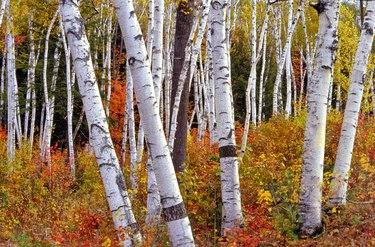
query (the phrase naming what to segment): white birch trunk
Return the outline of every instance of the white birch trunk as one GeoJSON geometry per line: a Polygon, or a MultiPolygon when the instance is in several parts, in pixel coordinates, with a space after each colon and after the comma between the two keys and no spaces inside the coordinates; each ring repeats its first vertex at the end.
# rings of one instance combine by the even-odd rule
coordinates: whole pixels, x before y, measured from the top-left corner
{"type": "Polygon", "coordinates": [[[154,4],[155,4],[154,17],[153,40],[152,53],[152,75],[155,94],[156,100],[159,108],[160,106],[160,98],[162,82],[163,60],[163,34],[164,12],[164,0],[156,0],[154,4]]]}
{"type": "MultiPolygon", "coordinates": [[[[31,151],[34,143],[35,121],[36,121],[36,97],[35,80],[34,82],[34,87],[32,88],[31,101],[31,111],[30,130],[29,141],[31,149],[31,151]]],[[[35,76],[35,69],[37,64],[39,60],[41,48],[41,43],[42,39],[40,39],[38,43],[37,53],[35,61],[34,74],[34,78],[35,76]]]]}
{"type": "Polygon", "coordinates": [[[50,109],[50,99],[48,95],[48,91],[47,72],[48,52],[49,48],[49,39],[51,31],[58,14],[59,10],[56,10],[56,11],[50,24],[46,35],[45,42],[43,70],[43,86],[44,92],[45,114],[45,122],[44,129],[40,129],[40,132],[42,136],[41,143],[40,142],[41,148],[41,156],[42,160],[45,156],[47,148],[48,149],[47,154],[48,156],[49,150],[49,146],[47,146],[47,141],[45,133],[47,128],[52,128],[50,109]]]}
{"type": "Polygon", "coordinates": [[[55,92],[57,80],[59,66],[60,62],[60,58],[61,52],[60,53],[61,43],[61,39],[60,37],[57,43],[54,53],[54,64],[52,74],[50,89],[50,95],[51,95],[48,102],[49,102],[49,119],[46,115],[46,121],[44,125],[43,139],[44,141],[43,142],[44,148],[41,153],[43,158],[47,159],[48,165],[50,165],[50,151],[51,141],[53,126],[54,111],[55,101],[55,92]]]}
{"type": "Polygon", "coordinates": [[[2,0],[0,11],[0,27],[2,24],[3,16],[5,12],[7,4],[9,0],[2,0]]]}
{"type": "Polygon", "coordinates": [[[0,95],[0,125],[3,129],[3,119],[5,119],[5,109],[4,107],[5,103],[4,99],[5,87],[5,77],[6,59],[6,47],[5,47],[2,60],[1,76],[0,95]]]}
{"type": "Polygon", "coordinates": [[[144,132],[142,123],[142,119],[139,124],[137,139],[137,161],[138,163],[142,161],[144,148],[144,132]]]}
{"type": "MultiPolygon", "coordinates": [[[[107,22],[107,31],[106,50],[106,71],[102,71],[107,73],[107,90],[106,109],[106,113],[107,117],[110,117],[110,106],[111,92],[112,86],[111,67],[111,58],[112,32],[112,11],[113,11],[111,7],[108,7],[108,8],[109,14],[107,22]]],[[[111,4],[108,1],[108,6],[111,4]]]]}
{"type": "MultiPolygon", "coordinates": [[[[246,92],[246,110],[244,132],[242,138],[240,157],[242,158],[244,156],[246,149],[248,133],[250,125],[250,118],[252,119],[252,123],[256,126],[256,104],[254,103],[256,99],[256,92],[255,88],[256,82],[256,72],[257,64],[260,59],[263,46],[263,39],[266,40],[266,31],[268,27],[268,22],[271,5],[268,4],[267,7],[266,14],[259,40],[258,50],[256,44],[256,39],[252,37],[252,52],[251,65],[246,92]]],[[[252,27],[252,31],[253,35],[256,33],[256,20],[252,19],[252,23],[255,27],[252,27]]],[[[257,5],[255,0],[252,5],[255,9],[257,8],[253,5],[257,5]]],[[[256,16],[256,11],[251,13],[256,16]]]]}
{"type": "Polygon", "coordinates": [[[375,113],[375,94],[374,83],[373,79],[374,71],[373,69],[370,74],[370,81],[369,81],[371,92],[371,96],[372,106],[373,116],[375,113]]]}
{"type": "Polygon", "coordinates": [[[146,222],[149,228],[158,225],[160,221],[160,218],[162,210],[161,203],[160,194],[158,189],[157,182],[155,174],[155,171],[152,164],[151,157],[148,158],[147,166],[147,170],[148,174],[147,179],[147,209],[146,222]]]}
{"type": "Polygon", "coordinates": [[[94,71],[90,53],[89,44],[85,32],[83,24],[84,21],[80,14],[76,1],[64,0],[60,0],[60,6],[65,30],[71,51],[79,87],[83,102],[89,127],[91,141],[93,145],[100,172],[106,193],[107,200],[110,208],[119,239],[123,242],[123,246],[133,246],[136,241],[140,241],[141,238],[138,227],[131,209],[131,206],[126,189],[126,185],[119,164],[110,135],[105,113],[102,103],[94,71]]]}
{"type": "Polygon", "coordinates": [[[75,168],[74,155],[73,132],[73,125],[72,121],[73,109],[72,101],[71,78],[71,68],[70,59],[71,55],[70,52],[70,48],[67,43],[63,25],[61,18],[60,17],[59,22],[62,38],[63,47],[65,52],[66,75],[67,95],[67,117],[68,147],[68,154],[70,169],[71,172],[73,177],[75,177],[75,168]]]}
{"type": "Polygon", "coordinates": [[[154,9],[155,11],[154,4],[154,0],[148,0],[148,21],[147,38],[146,43],[147,53],[149,57],[149,61],[153,60],[152,59],[152,55],[153,37],[154,17],[154,9]]]}
{"type": "Polygon", "coordinates": [[[305,79],[306,69],[304,72],[303,67],[303,59],[304,61],[303,51],[301,47],[300,52],[300,86],[299,103],[299,110],[303,109],[302,108],[303,99],[304,93],[304,89],[305,79]]]}
{"type": "MultiPolygon", "coordinates": [[[[336,110],[339,112],[341,112],[341,79],[339,79],[339,82],[337,86],[336,99],[336,110]]],[[[339,75],[341,71],[339,67],[338,71],[339,75]]]]}
{"type": "Polygon", "coordinates": [[[133,102],[134,98],[133,97],[133,82],[129,66],[127,63],[126,78],[126,114],[128,117],[128,130],[129,136],[128,141],[129,139],[130,159],[130,177],[131,189],[133,190],[137,190],[138,186],[137,170],[137,153],[135,133],[134,109],[133,102]]]}
{"type": "MultiPolygon", "coordinates": [[[[172,109],[170,108],[171,96],[171,80],[172,76],[171,75],[172,71],[171,61],[172,63],[173,59],[171,56],[171,51],[170,49],[172,40],[171,29],[172,22],[174,21],[173,16],[173,6],[175,6],[171,4],[168,8],[166,16],[168,16],[168,22],[166,26],[165,24],[165,29],[166,27],[164,38],[165,36],[164,42],[165,46],[164,47],[164,57],[163,61],[164,63],[163,68],[164,88],[164,104],[165,102],[164,108],[167,109],[172,109]]],[[[166,110],[164,111],[165,121],[165,130],[169,130],[170,122],[170,110],[166,110]]],[[[168,131],[166,131],[167,139],[169,138],[168,135],[168,131]]]]}
{"type": "Polygon", "coordinates": [[[307,34],[307,28],[305,14],[305,8],[303,4],[301,12],[301,19],[304,32],[305,46],[306,46],[305,50],[306,54],[306,61],[307,79],[307,83],[308,85],[311,80],[312,74],[312,61],[310,51],[310,45],[307,34]]]}
{"type": "Polygon", "coordinates": [[[7,118],[7,152],[10,160],[13,160],[15,155],[15,149],[16,143],[15,139],[16,125],[16,94],[17,94],[16,90],[15,65],[15,56],[14,51],[15,53],[14,42],[14,35],[12,30],[13,24],[13,19],[9,9],[9,3],[8,1],[6,6],[7,12],[7,24],[6,47],[7,69],[7,101],[8,105],[7,109],[8,113],[7,118]]]}
{"type": "MultiPolygon", "coordinates": [[[[156,0],[154,3],[154,20],[152,34],[153,39],[152,54],[152,71],[153,87],[155,95],[156,103],[155,109],[156,108],[161,119],[162,119],[161,108],[162,105],[160,101],[162,93],[161,94],[162,83],[163,61],[163,34],[164,12],[164,0],[156,0]]],[[[151,226],[159,223],[161,208],[160,195],[157,189],[157,183],[154,169],[152,159],[149,159],[147,164],[148,178],[148,183],[147,187],[148,191],[147,196],[147,214],[146,221],[150,227],[151,226]]],[[[169,108],[165,110],[169,112],[169,108]]]]}
{"type": "Polygon", "coordinates": [[[290,70],[292,82],[293,90],[293,103],[294,101],[293,108],[293,113],[295,117],[297,114],[297,105],[296,107],[297,99],[297,89],[296,80],[294,72],[293,64],[291,61],[290,66],[290,70]]]}
{"type": "Polygon", "coordinates": [[[291,69],[291,53],[290,48],[287,52],[286,57],[285,67],[286,75],[287,95],[286,99],[285,114],[286,119],[288,119],[291,113],[292,109],[292,88],[291,69]]]}
{"type": "Polygon", "coordinates": [[[297,11],[294,15],[294,19],[293,16],[293,8],[289,7],[289,11],[290,11],[288,23],[288,32],[286,40],[281,56],[277,69],[277,73],[274,85],[273,96],[273,114],[277,114],[279,111],[278,99],[279,95],[279,90],[281,83],[282,74],[284,67],[286,59],[287,54],[290,50],[291,44],[291,40],[297,23],[299,18],[302,7],[304,5],[304,1],[300,1],[297,11]]]}
{"type": "MultiPolygon", "coordinates": [[[[258,113],[258,122],[260,123],[262,120],[263,100],[264,92],[264,75],[266,64],[266,57],[267,41],[268,21],[268,17],[265,21],[266,24],[267,22],[267,26],[265,27],[262,50],[262,64],[260,77],[259,94],[258,113]]],[[[271,5],[269,5],[268,7],[267,5],[267,10],[266,15],[269,16],[271,5]]]]}
{"type": "Polygon", "coordinates": [[[28,137],[28,131],[29,125],[30,111],[31,101],[32,91],[36,89],[34,89],[35,77],[35,65],[36,67],[35,60],[35,50],[34,39],[33,30],[32,17],[30,16],[28,17],[29,29],[29,35],[30,49],[28,65],[27,80],[26,105],[25,103],[24,127],[24,131],[23,134],[25,141],[28,137]]]}
{"type": "Polygon", "coordinates": [[[247,83],[251,83],[251,119],[254,126],[256,126],[256,86],[257,72],[256,68],[257,62],[256,63],[258,53],[257,50],[257,32],[256,23],[257,19],[256,18],[257,10],[256,6],[257,4],[257,0],[252,0],[252,15],[251,44],[252,49],[251,60],[251,66],[252,64],[251,73],[252,74],[249,78],[249,82],[247,83]],[[250,78],[251,76],[251,80],[250,82],[250,78]]]}
{"type": "Polygon", "coordinates": [[[301,219],[301,233],[309,235],[314,235],[319,234],[322,230],[322,193],[323,171],[325,140],[325,133],[327,110],[327,102],[329,86],[329,81],[332,74],[332,68],[337,46],[337,33],[339,6],[340,4],[338,0],[332,0],[326,1],[321,0],[317,3],[310,3],[314,8],[318,10],[319,17],[318,46],[312,79],[307,88],[307,114],[304,143],[301,177],[301,188],[299,200],[299,216],[301,219]]]}
{"type": "Polygon", "coordinates": [[[84,107],[82,107],[79,117],[79,118],[75,127],[73,134],[73,143],[77,135],[81,125],[82,124],[85,113],[84,107]]]}
{"type": "Polygon", "coordinates": [[[241,205],[240,187],[238,169],[238,161],[236,153],[235,130],[232,116],[231,99],[231,87],[227,54],[227,47],[225,39],[225,19],[227,2],[224,0],[215,0],[211,5],[211,37],[213,61],[213,73],[215,85],[215,102],[219,144],[221,175],[221,184],[223,208],[222,213],[222,229],[224,233],[228,230],[230,231],[241,224],[243,220],[241,205]]]}
{"type": "Polygon", "coordinates": [[[357,125],[364,87],[368,62],[374,38],[375,16],[375,1],[368,1],[367,10],[362,27],[361,35],[356,54],[356,57],[353,70],[351,77],[349,90],[340,137],[333,176],[330,188],[331,193],[329,197],[329,204],[331,207],[339,205],[346,205],[347,184],[348,186],[349,175],[357,125]]]}
{"type": "Polygon", "coordinates": [[[122,32],[127,50],[128,60],[133,78],[135,82],[135,91],[143,127],[150,153],[163,208],[163,217],[168,227],[169,236],[172,246],[194,246],[194,241],[190,225],[180,192],[171,157],[169,152],[157,106],[157,102],[153,88],[152,78],[148,59],[146,49],[138,21],[135,14],[132,1],[120,0],[115,0],[114,4],[119,22],[122,32]]]}
{"type": "MultiPolygon", "coordinates": [[[[199,15],[194,17],[191,31],[185,48],[185,60],[184,60],[179,79],[177,88],[174,102],[171,117],[170,128],[169,135],[168,144],[170,152],[173,153],[174,142],[177,129],[177,119],[181,97],[185,82],[186,77],[188,73],[190,64],[194,66],[192,61],[193,57],[191,53],[194,36],[196,30],[198,25],[199,15]]],[[[207,19],[209,9],[207,5],[209,0],[205,0],[203,4],[203,11],[207,10],[206,11],[207,15],[206,16],[207,19]]],[[[193,71],[190,71],[190,78],[194,75],[193,71]]],[[[196,61],[198,53],[193,53],[196,54],[195,61],[196,61]]],[[[191,82],[190,79],[188,85],[190,86],[191,82]]],[[[204,19],[200,22],[202,23],[204,19]]],[[[200,46],[195,46],[198,47],[200,46]]]]}

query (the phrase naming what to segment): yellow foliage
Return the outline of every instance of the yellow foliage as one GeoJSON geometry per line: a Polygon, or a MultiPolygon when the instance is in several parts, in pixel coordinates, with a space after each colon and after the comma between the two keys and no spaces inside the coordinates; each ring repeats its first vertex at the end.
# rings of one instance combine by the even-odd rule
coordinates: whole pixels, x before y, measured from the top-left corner
{"type": "Polygon", "coordinates": [[[264,204],[269,205],[273,203],[273,198],[271,192],[267,190],[262,189],[258,191],[258,203],[260,204],[264,204]]]}

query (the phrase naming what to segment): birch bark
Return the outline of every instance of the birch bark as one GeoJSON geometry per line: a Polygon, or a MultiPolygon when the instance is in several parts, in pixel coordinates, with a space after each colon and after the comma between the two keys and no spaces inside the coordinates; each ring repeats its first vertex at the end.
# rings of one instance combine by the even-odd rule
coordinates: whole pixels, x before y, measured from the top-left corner
{"type": "Polygon", "coordinates": [[[91,141],[93,145],[100,172],[103,182],[109,207],[112,213],[112,217],[120,240],[123,241],[123,246],[133,246],[135,241],[140,241],[141,238],[138,227],[131,209],[131,206],[126,189],[126,185],[118,161],[110,135],[105,113],[102,103],[92,63],[89,46],[84,27],[84,21],[79,12],[77,1],[65,0],[60,0],[60,6],[65,30],[71,51],[79,87],[83,102],[89,127],[91,141]]]}
{"type": "Polygon", "coordinates": [[[330,188],[331,193],[328,200],[329,206],[346,205],[346,200],[347,188],[353,150],[358,119],[366,77],[366,71],[374,37],[375,17],[375,1],[369,1],[367,5],[367,9],[362,27],[360,39],[357,50],[353,71],[351,77],[348,97],[345,109],[344,116],[334,170],[330,188]]]}
{"type": "MultiPolygon", "coordinates": [[[[277,73],[274,85],[273,98],[273,114],[277,114],[279,111],[279,107],[278,102],[279,92],[282,74],[286,59],[288,51],[290,50],[291,45],[292,37],[301,12],[302,6],[304,5],[304,1],[302,0],[303,1],[299,1],[299,5],[297,11],[293,18],[293,14],[289,14],[288,27],[288,32],[285,44],[278,64],[277,73]]],[[[288,10],[293,13],[293,7],[288,10]]]]}
{"type": "Polygon", "coordinates": [[[225,34],[225,19],[227,3],[226,0],[214,0],[211,4],[211,36],[213,63],[213,73],[215,85],[215,101],[217,125],[218,130],[221,176],[221,184],[223,208],[222,213],[222,229],[224,233],[228,230],[230,231],[241,224],[243,220],[241,205],[239,177],[238,170],[238,161],[236,153],[236,145],[234,133],[234,125],[232,117],[231,98],[231,87],[227,54],[227,48],[225,34]]]}
{"type": "Polygon", "coordinates": [[[16,143],[15,139],[16,123],[16,90],[15,65],[15,56],[14,51],[15,53],[14,42],[14,35],[12,29],[13,25],[13,21],[12,14],[9,9],[9,1],[6,5],[7,19],[6,51],[7,65],[7,102],[8,104],[7,109],[8,113],[7,118],[7,152],[9,156],[10,160],[13,160],[15,155],[15,147],[16,143]]]}
{"type": "Polygon", "coordinates": [[[302,234],[313,235],[320,233],[322,230],[322,217],[321,213],[322,201],[322,191],[324,154],[325,140],[325,133],[327,109],[327,101],[329,86],[329,82],[332,72],[332,68],[338,41],[337,36],[338,17],[340,1],[336,0],[321,0],[316,3],[309,3],[318,11],[319,17],[318,46],[312,79],[307,88],[307,114],[304,143],[301,177],[301,188],[299,200],[299,216],[301,219],[301,227],[300,229],[302,234]]]}
{"type": "MultiPolygon", "coordinates": [[[[37,108],[36,95],[35,83],[34,81],[34,86],[32,90],[31,99],[31,112],[30,129],[30,133],[29,137],[30,147],[33,147],[34,141],[35,126],[36,116],[36,106],[37,108]]],[[[37,64],[39,60],[41,48],[41,43],[42,39],[40,39],[38,43],[38,45],[36,57],[35,62],[34,73],[35,75],[35,69],[37,64]]]]}
{"type": "Polygon", "coordinates": [[[59,24],[61,32],[62,38],[63,47],[65,52],[66,76],[67,96],[67,123],[68,141],[68,145],[69,163],[71,172],[73,177],[75,177],[75,169],[74,156],[73,133],[73,126],[72,122],[73,108],[72,102],[71,77],[71,66],[70,61],[71,57],[70,48],[69,48],[67,43],[63,25],[60,15],[59,22],[59,24]]]}
{"type": "MultiPolygon", "coordinates": [[[[252,52],[251,65],[246,92],[246,111],[244,131],[242,138],[240,157],[244,156],[246,149],[249,128],[250,126],[250,117],[255,127],[256,124],[256,105],[254,102],[256,97],[255,96],[256,92],[253,87],[255,87],[256,81],[256,72],[257,64],[260,58],[261,58],[261,54],[263,46],[263,39],[266,40],[266,31],[268,27],[268,22],[271,5],[268,3],[264,21],[259,39],[258,49],[257,50],[256,39],[252,39],[252,52]]],[[[252,25],[255,25],[252,28],[252,33],[255,34],[256,32],[256,18],[254,21],[252,17],[252,25]]],[[[256,16],[256,11],[252,14],[256,16]]],[[[256,5],[255,1],[252,5],[256,5]]],[[[259,98],[261,99],[261,95],[259,98]]]]}
{"type": "Polygon", "coordinates": [[[34,84],[35,82],[35,65],[36,67],[35,61],[36,63],[35,56],[35,47],[34,42],[33,27],[32,18],[30,15],[28,18],[29,27],[29,31],[30,49],[28,65],[27,80],[26,105],[25,103],[24,127],[24,131],[23,133],[25,141],[28,137],[28,131],[29,125],[30,111],[31,101],[32,91],[35,90],[34,84]]]}
{"type": "Polygon", "coordinates": [[[194,246],[194,241],[190,225],[180,192],[171,157],[169,152],[157,106],[157,102],[153,88],[152,78],[148,59],[146,49],[139,24],[135,13],[132,1],[122,0],[115,0],[114,4],[119,22],[122,32],[127,50],[128,60],[133,78],[135,82],[135,92],[142,123],[149,149],[160,195],[163,211],[162,215],[168,227],[169,236],[172,246],[194,246]]]}
{"type": "Polygon", "coordinates": [[[1,76],[0,94],[0,126],[3,127],[3,121],[5,118],[5,107],[4,109],[5,102],[4,98],[5,88],[5,77],[6,59],[6,47],[5,47],[2,60],[2,64],[1,73],[0,78],[1,76]]]}
{"type": "Polygon", "coordinates": [[[135,133],[134,109],[133,102],[134,98],[133,97],[133,82],[130,69],[128,64],[127,63],[126,76],[126,114],[128,117],[128,130],[129,136],[128,141],[129,139],[130,159],[130,175],[131,189],[135,191],[138,187],[137,180],[138,182],[137,173],[137,151],[135,133]]]}
{"type": "Polygon", "coordinates": [[[48,52],[49,48],[49,39],[51,31],[57,17],[59,10],[56,10],[54,15],[48,28],[46,35],[45,42],[43,70],[43,85],[44,93],[45,115],[45,124],[43,129],[40,129],[42,137],[40,145],[41,145],[41,158],[43,159],[45,155],[47,148],[49,151],[49,146],[47,146],[47,141],[45,133],[47,128],[52,128],[50,109],[50,99],[48,93],[47,71],[48,52]]]}
{"type": "MultiPolygon", "coordinates": [[[[112,35],[112,11],[113,11],[111,7],[108,7],[109,14],[107,22],[107,32],[106,51],[106,62],[107,66],[106,67],[106,71],[102,71],[107,73],[107,90],[106,109],[106,114],[108,118],[110,115],[110,107],[111,93],[112,85],[111,66],[111,55],[112,35]]],[[[110,5],[109,1],[107,5],[110,5]]]]}
{"type": "MultiPolygon", "coordinates": [[[[249,82],[247,83],[251,83],[251,117],[253,125],[256,126],[256,91],[257,71],[256,67],[257,63],[257,54],[258,56],[257,47],[257,30],[256,26],[257,18],[256,20],[257,10],[256,6],[257,4],[257,0],[252,0],[252,20],[251,41],[252,45],[251,65],[252,63],[251,74],[252,74],[249,78],[249,82]]],[[[258,45],[262,46],[261,42],[259,42],[260,44],[258,45]]]]}

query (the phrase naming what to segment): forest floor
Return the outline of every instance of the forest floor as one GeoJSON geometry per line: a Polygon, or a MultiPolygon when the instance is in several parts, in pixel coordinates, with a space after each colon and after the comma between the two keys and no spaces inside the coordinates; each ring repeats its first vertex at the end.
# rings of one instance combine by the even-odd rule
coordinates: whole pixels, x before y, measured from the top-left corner
{"type": "MultiPolygon", "coordinates": [[[[303,134],[305,119],[303,115],[287,120],[280,118],[274,118],[250,130],[247,152],[240,162],[240,172],[244,227],[237,230],[235,235],[225,238],[220,237],[221,202],[220,189],[220,171],[218,149],[210,146],[208,138],[202,141],[198,140],[195,130],[190,133],[188,140],[188,157],[186,171],[178,176],[180,187],[188,212],[197,246],[371,246],[375,245],[375,120],[363,115],[359,122],[349,184],[348,203],[346,208],[335,208],[330,215],[324,214],[324,232],[313,238],[303,238],[296,233],[298,222],[297,211],[302,155],[303,134]]],[[[72,179],[70,175],[66,151],[56,150],[52,156],[52,166],[48,167],[40,162],[37,150],[30,152],[28,147],[22,147],[17,153],[14,162],[8,163],[6,159],[6,136],[4,130],[0,134],[0,246],[119,246],[105,198],[95,159],[84,150],[78,150],[76,154],[76,179],[72,179]]],[[[142,246],[169,246],[166,226],[161,222],[157,227],[147,229],[145,222],[147,192],[146,187],[147,180],[145,168],[146,156],[139,167],[139,190],[130,191],[134,212],[141,228],[144,239],[142,246]]],[[[323,192],[324,208],[329,191],[327,190],[332,173],[341,126],[342,116],[337,113],[331,113],[328,120],[327,129],[323,192]]],[[[239,124],[236,130],[238,144],[242,135],[242,129],[239,124]]],[[[124,172],[127,178],[129,173],[128,167],[124,167],[124,172]]],[[[115,143],[120,144],[120,140],[114,139],[115,143]]]]}

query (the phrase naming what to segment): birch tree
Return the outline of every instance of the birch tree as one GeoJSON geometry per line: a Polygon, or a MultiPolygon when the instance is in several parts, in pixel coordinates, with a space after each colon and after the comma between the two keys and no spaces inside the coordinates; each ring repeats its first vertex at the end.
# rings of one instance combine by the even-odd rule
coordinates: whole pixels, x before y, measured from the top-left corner
{"type": "Polygon", "coordinates": [[[279,109],[278,101],[279,93],[280,86],[282,74],[287,56],[288,52],[290,53],[290,49],[291,45],[292,37],[301,12],[302,7],[304,4],[304,0],[300,0],[298,8],[296,12],[293,17],[293,8],[289,7],[288,28],[287,38],[282,51],[282,54],[280,54],[280,61],[278,62],[277,73],[274,85],[273,96],[273,113],[276,114],[278,113],[279,109]]]}
{"type": "Polygon", "coordinates": [[[6,82],[5,77],[6,59],[6,48],[5,46],[2,61],[2,65],[0,78],[1,82],[0,89],[0,126],[3,127],[3,121],[5,118],[5,108],[4,110],[5,102],[4,96],[5,90],[5,84],[6,82]]]}
{"type": "Polygon", "coordinates": [[[360,109],[364,87],[368,62],[372,47],[374,37],[375,17],[375,1],[368,1],[367,10],[362,27],[360,39],[356,54],[353,71],[351,75],[349,91],[345,109],[343,122],[341,132],[333,175],[330,188],[329,207],[345,205],[346,201],[347,188],[349,177],[349,173],[355,138],[357,123],[358,125],[358,117],[360,109]]]}
{"type": "Polygon", "coordinates": [[[25,103],[24,127],[24,130],[23,134],[25,139],[26,140],[28,136],[29,120],[30,116],[30,109],[31,103],[32,91],[35,90],[35,68],[36,64],[35,55],[35,47],[34,40],[33,27],[32,18],[30,15],[28,16],[29,30],[30,49],[28,65],[27,80],[26,105],[25,103]]]}
{"type": "Polygon", "coordinates": [[[179,189],[172,161],[163,130],[163,126],[158,111],[157,102],[153,88],[153,82],[145,45],[137,18],[134,9],[132,1],[122,0],[115,0],[114,4],[124,39],[128,57],[128,61],[133,79],[136,83],[134,85],[136,97],[142,123],[152,162],[161,199],[162,207],[162,214],[168,228],[169,236],[172,246],[194,246],[194,241],[188,217],[179,189]]]}
{"type": "Polygon", "coordinates": [[[12,14],[9,9],[9,0],[6,4],[7,15],[6,44],[6,54],[7,62],[6,64],[7,68],[6,72],[7,76],[7,104],[8,102],[7,111],[7,152],[10,158],[10,159],[14,159],[15,153],[15,144],[16,146],[15,136],[17,122],[16,115],[16,99],[17,89],[16,85],[15,60],[14,36],[13,31],[13,21],[12,14]]]}
{"type": "Polygon", "coordinates": [[[85,32],[84,21],[80,14],[77,1],[68,0],[60,0],[60,6],[64,27],[71,51],[79,87],[89,127],[90,138],[94,148],[95,154],[99,167],[100,174],[105,188],[107,200],[118,235],[124,246],[132,246],[136,241],[140,241],[141,236],[131,208],[131,206],[126,189],[126,185],[119,164],[109,132],[109,129],[101,99],[93,67],[88,41],[85,32]]]}
{"type": "MultiPolygon", "coordinates": [[[[252,119],[252,123],[256,126],[256,106],[255,102],[256,98],[256,92],[255,88],[256,82],[256,72],[257,64],[261,56],[262,49],[265,50],[266,44],[262,41],[265,40],[266,42],[266,33],[268,26],[269,15],[271,7],[268,3],[264,21],[259,39],[258,50],[256,43],[256,38],[252,38],[251,42],[252,46],[251,66],[250,71],[246,93],[246,110],[244,132],[242,138],[240,157],[244,156],[246,149],[249,128],[250,126],[250,116],[252,119]],[[265,44],[263,48],[263,43],[265,44]]],[[[256,18],[257,17],[252,17],[252,35],[255,35],[256,31],[256,18]]],[[[252,2],[253,9],[252,14],[256,16],[256,6],[256,1],[252,2]]],[[[260,92],[259,99],[262,102],[262,97],[260,92]]],[[[264,64],[263,66],[262,74],[264,72],[264,64]]],[[[265,56],[265,51],[262,55],[265,56]]]]}
{"type": "Polygon", "coordinates": [[[234,123],[232,118],[231,97],[231,87],[227,54],[227,49],[225,34],[225,20],[227,4],[226,0],[214,0],[211,4],[211,39],[213,62],[213,73],[215,85],[215,102],[220,159],[222,201],[223,205],[222,214],[222,226],[223,232],[232,230],[241,224],[243,220],[241,205],[240,187],[238,169],[238,160],[236,156],[236,147],[234,123]]]}
{"type": "Polygon", "coordinates": [[[62,38],[63,47],[65,52],[66,76],[67,98],[67,121],[68,145],[69,163],[71,172],[74,178],[75,174],[74,151],[73,138],[73,127],[72,118],[73,112],[72,97],[71,70],[71,62],[70,64],[71,57],[70,48],[69,48],[67,43],[63,25],[61,18],[59,20],[59,24],[61,32],[62,38]]]}
{"type": "Polygon", "coordinates": [[[173,150],[173,162],[176,171],[183,171],[184,169],[183,165],[186,160],[187,125],[189,94],[189,84],[188,80],[189,76],[189,71],[186,72],[188,76],[185,76],[185,80],[182,85],[182,89],[181,93],[178,86],[181,85],[180,79],[184,66],[188,66],[187,70],[189,69],[191,51],[186,49],[192,42],[191,33],[195,31],[193,27],[194,17],[193,9],[194,5],[194,0],[178,1],[176,20],[174,47],[173,69],[172,76],[171,105],[171,117],[169,139],[174,141],[168,145],[172,146],[171,150],[173,150]],[[178,102],[178,112],[173,113],[176,103],[175,105],[176,98],[178,102]],[[178,125],[173,126],[177,120],[178,125]],[[174,118],[178,119],[175,121],[172,119],[174,118]],[[175,135],[173,132],[176,128],[175,135]],[[177,114],[175,117],[172,115],[177,114]],[[180,95],[178,100],[178,95],[180,95]]]}
{"type": "MultiPolygon", "coordinates": [[[[44,158],[45,154],[49,157],[49,142],[47,143],[48,134],[45,132],[48,131],[49,133],[49,129],[52,129],[52,123],[50,111],[51,107],[50,106],[50,98],[48,92],[47,71],[48,60],[49,40],[50,34],[53,26],[58,15],[59,10],[56,10],[54,15],[49,26],[46,34],[44,50],[43,72],[43,87],[44,93],[45,115],[45,121],[44,128],[40,128],[41,133],[40,135],[42,136],[40,145],[41,149],[41,157],[44,158]]],[[[48,161],[49,163],[49,158],[48,161]]]]}
{"type": "Polygon", "coordinates": [[[299,199],[299,216],[301,219],[301,227],[300,229],[302,234],[313,235],[320,233],[322,230],[322,217],[321,213],[322,201],[322,193],[323,171],[325,140],[325,133],[327,109],[327,102],[329,86],[329,82],[332,75],[332,70],[335,53],[337,46],[337,33],[339,6],[340,4],[338,0],[320,0],[316,3],[310,3],[317,11],[319,15],[318,45],[312,78],[310,83],[307,88],[307,113],[303,151],[301,178],[301,189],[299,199]]]}

